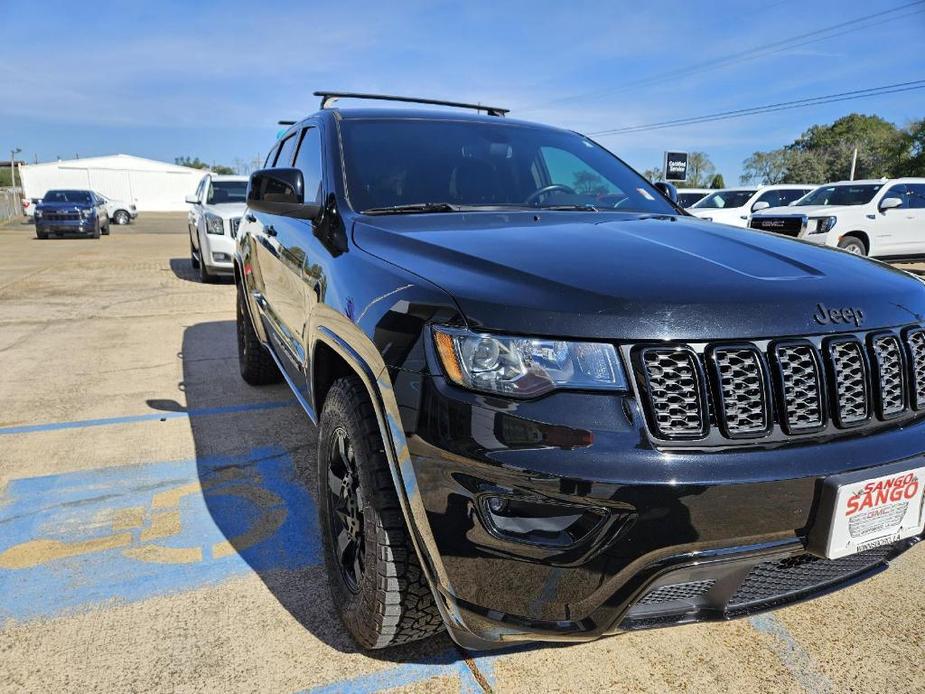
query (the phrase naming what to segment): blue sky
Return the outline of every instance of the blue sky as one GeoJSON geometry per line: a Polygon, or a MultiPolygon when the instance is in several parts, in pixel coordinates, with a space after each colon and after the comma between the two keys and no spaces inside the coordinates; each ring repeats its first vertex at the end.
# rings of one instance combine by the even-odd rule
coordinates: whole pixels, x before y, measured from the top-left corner
{"type": "MultiPolygon", "coordinates": [[[[0,159],[11,146],[21,147],[23,158],[45,160],[121,152],[170,161],[184,154],[227,165],[265,153],[276,137],[278,119],[302,117],[318,107],[310,92],[320,88],[412,94],[509,106],[515,116],[589,132],[925,78],[925,3],[885,17],[879,25],[668,80],[665,73],[906,4],[911,0],[768,0],[700,1],[664,0],[658,3],[592,2],[397,2],[180,2],[0,1],[5,28],[0,55],[0,159]]],[[[738,180],[742,161],[750,152],[786,145],[812,123],[828,122],[853,111],[877,114],[901,125],[925,115],[924,90],[721,122],[628,135],[600,137],[600,141],[640,170],[660,164],[664,149],[706,150],[729,184],[738,180]]]]}

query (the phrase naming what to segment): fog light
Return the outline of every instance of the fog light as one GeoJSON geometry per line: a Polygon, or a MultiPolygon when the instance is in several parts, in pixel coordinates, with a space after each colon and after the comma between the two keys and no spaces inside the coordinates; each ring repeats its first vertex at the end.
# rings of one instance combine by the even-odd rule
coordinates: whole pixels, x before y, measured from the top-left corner
{"type": "Polygon", "coordinates": [[[521,498],[493,495],[486,495],[481,498],[481,510],[487,529],[498,538],[519,542],[562,549],[576,544],[600,526],[608,515],[604,509],[560,503],[542,498],[525,497],[521,498]]]}
{"type": "Polygon", "coordinates": [[[231,256],[226,253],[217,252],[219,253],[213,252],[212,255],[213,262],[231,262],[231,256]]]}

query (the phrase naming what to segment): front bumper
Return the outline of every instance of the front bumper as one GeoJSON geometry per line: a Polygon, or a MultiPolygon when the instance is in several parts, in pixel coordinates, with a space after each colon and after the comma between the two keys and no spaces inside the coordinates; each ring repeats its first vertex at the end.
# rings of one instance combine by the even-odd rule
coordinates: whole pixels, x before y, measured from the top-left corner
{"type": "Polygon", "coordinates": [[[466,647],[485,648],[531,640],[578,641],[626,630],[693,621],[734,618],[818,595],[876,573],[893,557],[919,541],[917,537],[837,565],[805,555],[805,538],[813,523],[821,479],[836,473],[916,459],[925,448],[925,421],[904,428],[810,445],[703,452],[661,452],[650,445],[637,403],[631,396],[555,393],[534,401],[518,403],[462,391],[439,378],[400,372],[395,378],[417,494],[412,528],[431,550],[421,557],[434,581],[451,636],[466,647]],[[778,582],[769,593],[748,588],[766,573],[778,582]]]}
{"type": "Polygon", "coordinates": [[[202,241],[201,256],[205,261],[206,266],[212,274],[227,275],[233,275],[235,247],[235,241],[229,235],[207,234],[201,234],[202,241]]]}
{"type": "Polygon", "coordinates": [[[76,220],[48,220],[41,218],[35,218],[36,230],[41,233],[68,234],[91,234],[95,228],[98,220],[95,217],[76,220]]]}

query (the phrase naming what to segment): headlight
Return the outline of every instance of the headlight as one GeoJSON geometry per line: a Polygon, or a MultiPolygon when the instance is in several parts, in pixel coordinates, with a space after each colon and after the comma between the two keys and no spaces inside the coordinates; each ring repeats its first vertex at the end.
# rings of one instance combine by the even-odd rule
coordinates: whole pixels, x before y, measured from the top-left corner
{"type": "Polygon", "coordinates": [[[224,223],[222,218],[218,216],[210,214],[205,215],[206,227],[207,234],[220,235],[224,234],[224,223]]]}
{"type": "Polygon", "coordinates": [[[37,219],[38,218],[42,217],[43,213],[42,210],[37,209],[35,210],[34,211],[34,215],[37,219]]]}
{"type": "Polygon", "coordinates": [[[89,208],[87,209],[81,209],[80,212],[81,217],[85,219],[89,219],[94,214],[94,210],[93,208],[89,208]]]}
{"type": "Polygon", "coordinates": [[[833,229],[837,222],[837,218],[833,216],[829,216],[825,217],[819,218],[816,221],[816,229],[813,233],[826,233],[833,229]]]}
{"type": "Polygon", "coordinates": [[[535,397],[558,388],[597,390],[627,390],[627,380],[616,350],[612,345],[604,343],[569,342],[544,338],[516,337],[474,333],[466,330],[434,326],[433,331],[437,351],[446,375],[456,384],[473,390],[515,397],[535,397]]]}

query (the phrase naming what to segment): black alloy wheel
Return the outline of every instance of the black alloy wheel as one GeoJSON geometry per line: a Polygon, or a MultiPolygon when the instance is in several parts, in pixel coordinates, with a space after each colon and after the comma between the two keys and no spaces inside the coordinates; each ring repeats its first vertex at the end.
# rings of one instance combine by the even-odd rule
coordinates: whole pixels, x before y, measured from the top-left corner
{"type": "Polygon", "coordinates": [[[329,498],[328,511],[334,550],[343,581],[348,589],[355,594],[359,593],[365,567],[365,541],[362,490],[358,473],[355,450],[345,429],[337,428],[332,438],[328,464],[327,477],[329,498]]]}

